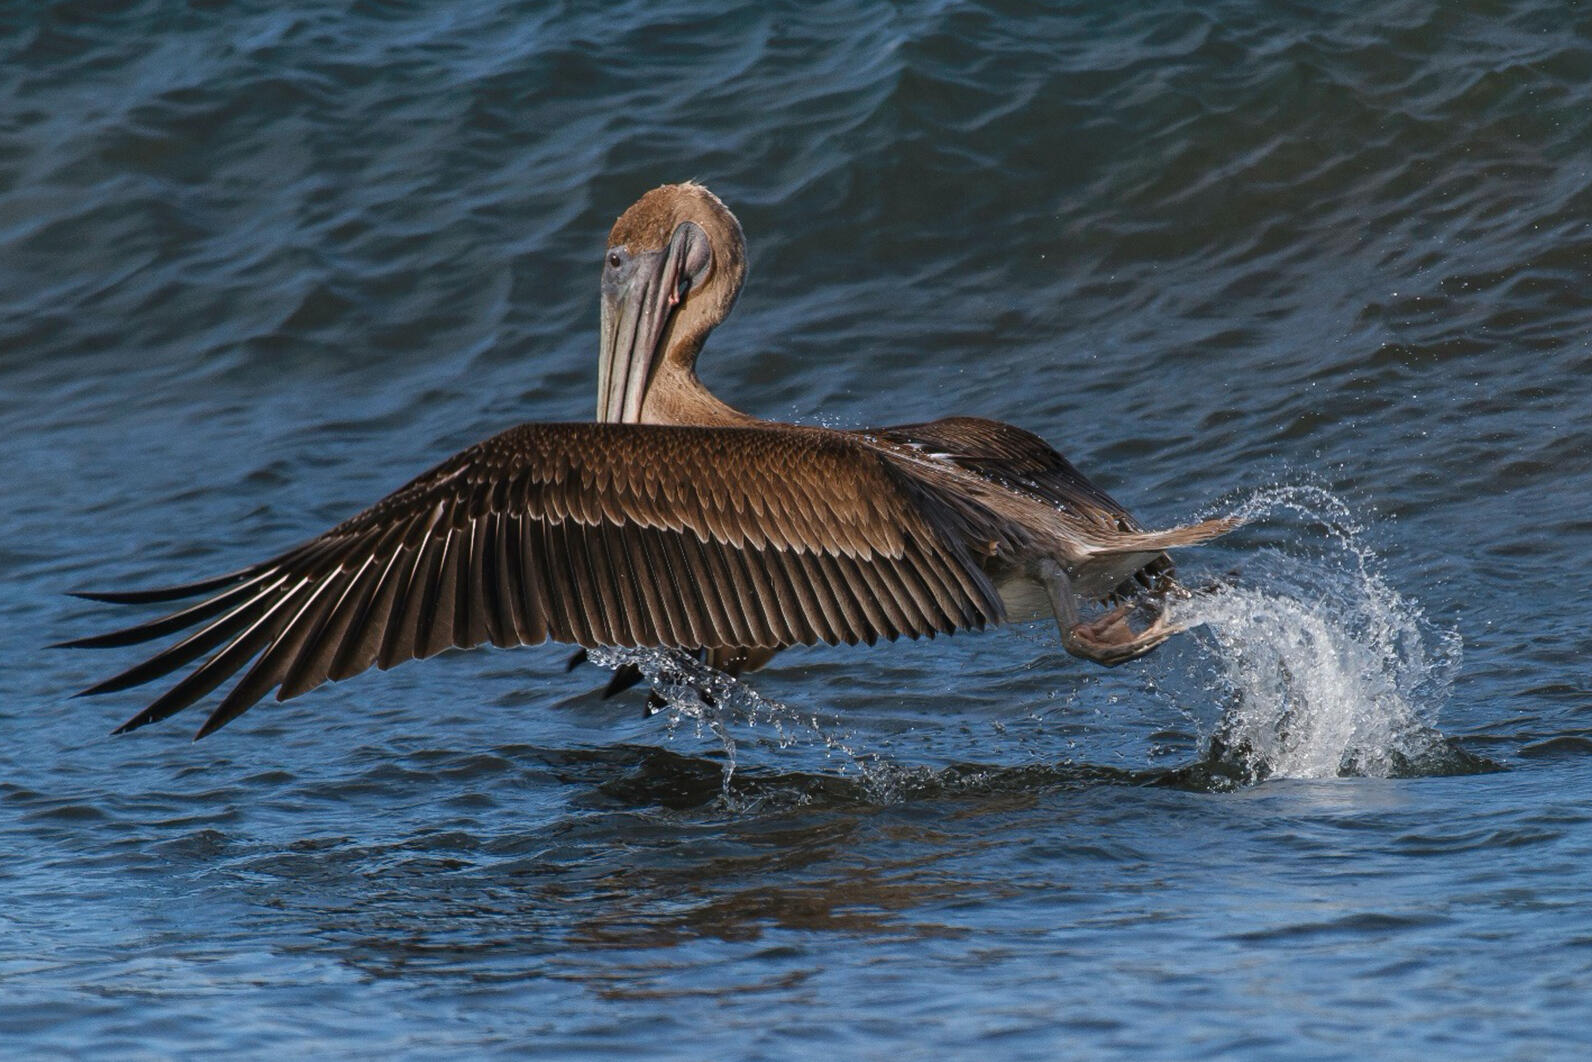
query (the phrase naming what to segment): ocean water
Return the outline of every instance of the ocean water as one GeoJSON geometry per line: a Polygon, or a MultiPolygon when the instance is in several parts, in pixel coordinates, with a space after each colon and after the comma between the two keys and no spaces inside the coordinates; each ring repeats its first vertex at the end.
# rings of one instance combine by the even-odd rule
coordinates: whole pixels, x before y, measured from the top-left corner
{"type": "Polygon", "coordinates": [[[1592,687],[1583,586],[1592,530],[1592,9],[1575,2],[900,4],[150,3],[0,4],[0,1055],[28,1057],[1106,1058],[1583,1058],[1592,1045],[1592,687]],[[197,745],[193,712],[118,739],[108,732],[146,703],[137,693],[71,699],[132,656],[44,649],[132,618],[67,591],[158,584],[232,570],[324,529],[458,448],[519,421],[587,419],[594,408],[597,280],[606,228],[645,189],[691,177],[720,193],[749,234],[750,286],[702,356],[702,377],[734,406],[774,419],[847,426],[979,413],[1038,431],[1151,525],[1241,511],[1245,528],[1183,558],[1190,630],[1148,657],[1108,672],[1065,656],[1049,623],[869,649],[796,650],[708,702],[665,679],[666,709],[649,715],[641,691],[604,701],[600,665],[565,672],[561,647],[451,654],[261,706],[197,745]]]}

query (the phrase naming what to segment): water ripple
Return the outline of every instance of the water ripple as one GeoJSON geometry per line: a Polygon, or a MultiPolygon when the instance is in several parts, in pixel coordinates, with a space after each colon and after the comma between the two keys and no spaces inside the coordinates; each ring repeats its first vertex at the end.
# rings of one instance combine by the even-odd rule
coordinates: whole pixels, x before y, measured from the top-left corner
{"type": "Polygon", "coordinates": [[[1588,967],[1581,872],[1588,859],[1586,634],[1571,586],[1592,541],[1587,423],[1592,299],[1592,18],[1573,4],[1401,1],[1352,11],[1226,4],[1050,5],[1021,0],[842,4],[257,2],[211,7],[63,0],[0,10],[0,438],[0,576],[0,833],[8,898],[0,1019],[23,1052],[54,1054],[556,1055],[989,1056],[1581,1057],[1588,967]],[[850,652],[792,651],[715,712],[679,687],[670,714],[645,718],[640,697],[603,701],[557,651],[454,654],[261,709],[196,747],[177,728],[103,739],[132,705],[69,700],[102,663],[40,649],[104,615],[62,591],[226,571],[325,528],[443,455],[516,421],[590,415],[597,256],[614,215],[648,186],[699,177],[735,206],[750,237],[751,286],[703,355],[703,377],[741,409],[844,426],[972,412],[1018,422],[1050,439],[1151,525],[1293,492],[1239,534],[1180,561],[1210,624],[1122,670],[1087,670],[1061,655],[1048,626],[850,652]]]}

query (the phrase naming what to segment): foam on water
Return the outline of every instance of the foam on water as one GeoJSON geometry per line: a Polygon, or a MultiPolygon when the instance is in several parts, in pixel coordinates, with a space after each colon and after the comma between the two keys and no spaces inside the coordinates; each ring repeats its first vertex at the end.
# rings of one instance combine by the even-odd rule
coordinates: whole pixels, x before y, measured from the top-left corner
{"type": "Polygon", "coordinates": [[[1288,546],[1263,547],[1247,558],[1238,580],[1179,603],[1176,618],[1190,625],[1203,624],[1210,636],[1202,640],[1214,669],[1204,686],[1227,705],[1211,744],[1211,758],[1238,767],[1245,778],[1322,778],[1349,775],[1380,777],[1440,771],[1455,752],[1436,730],[1437,716],[1461,661],[1459,634],[1430,623],[1419,606],[1386,582],[1353,514],[1340,498],[1320,488],[1294,486],[1258,491],[1238,511],[1251,525],[1289,517],[1288,546]]]}

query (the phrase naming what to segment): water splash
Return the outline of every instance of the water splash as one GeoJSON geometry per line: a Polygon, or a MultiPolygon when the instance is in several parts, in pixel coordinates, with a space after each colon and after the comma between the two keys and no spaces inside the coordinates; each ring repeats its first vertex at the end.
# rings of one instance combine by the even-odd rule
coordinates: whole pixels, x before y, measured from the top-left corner
{"type": "Polygon", "coordinates": [[[765,697],[735,678],[713,668],[685,651],[652,649],[597,648],[589,651],[589,661],[615,671],[626,666],[635,666],[663,702],[662,708],[671,737],[680,726],[692,724],[698,737],[710,732],[720,743],[725,755],[722,784],[724,799],[733,799],[732,782],[737,765],[737,742],[731,726],[771,726],[779,749],[816,740],[829,754],[838,753],[864,773],[871,757],[847,745],[846,736],[811,711],[804,711],[765,697]]]}
{"type": "Polygon", "coordinates": [[[1238,513],[1254,525],[1283,517],[1306,526],[1290,526],[1289,549],[1263,548],[1250,557],[1237,584],[1217,587],[1178,604],[1176,618],[1190,625],[1203,624],[1217,673],[1207,687],[1229,705],[1212,739],[1210,760],[1233,767],[1245,781],[1269,777],[1322,778],[1349,775],[1384,777],[1460,769],[1449,761],[1465,757],[1436,731],[1436,720],[1462,659],[1459,634],[1431,623],[1416,603],[1400,594],[1379,574],[1377,557],[1362,539],[1364,530],[1342,499],[1320,488],[1296,486],[1259,491],[1241,506],[1238,513]]]}

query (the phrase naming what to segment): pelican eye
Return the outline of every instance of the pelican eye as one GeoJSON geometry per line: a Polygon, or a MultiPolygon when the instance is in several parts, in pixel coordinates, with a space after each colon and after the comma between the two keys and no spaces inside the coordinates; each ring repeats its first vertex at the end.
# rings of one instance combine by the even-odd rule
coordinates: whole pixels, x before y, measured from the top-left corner
{"type": "Polygon", "coordinates": [[[607,256],[607,264],[612,268],[616,269],[620,267],[623,260],[621,254],[616,250],[611,250],[607,256]]]}

